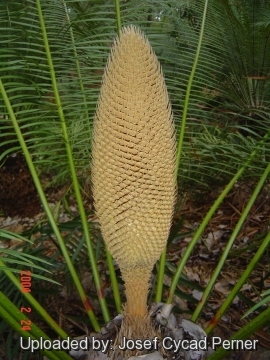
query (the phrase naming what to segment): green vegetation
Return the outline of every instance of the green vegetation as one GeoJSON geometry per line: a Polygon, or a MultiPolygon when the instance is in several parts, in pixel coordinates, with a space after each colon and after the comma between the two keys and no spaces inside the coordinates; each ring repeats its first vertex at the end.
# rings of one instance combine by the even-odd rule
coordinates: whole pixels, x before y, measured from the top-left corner
{"type": "MultiPolygon", "coordinates": [[[[13,337],[15,332],[35,339],[40,336],[65,338],[69,333],[68,327],[60,326],[61,321],[50,315],[44,298],[54,295],[55,300],[63,290],[57,283],[73,284],[88,316],[69,317],[73,322],[77,321],[92,330],[99,331],[101,326],[115,316],[122,309],[118,287],[122,285],[121,277],[104,245],[92,211],[85,207],[90,172],[92,125],[103,72],[112,42],[122,26],[133,24],[139,26],[146,34],[161,63],[172,105],[176,127],[178,144],[176,173],[178,181],[179,204],[186,193],[202,202],[207,194],[217,193],[216,199],[197,229],[190,232],[191,240],[176,266],[168,261],[164,252],[154,272],[156,290],[149,296],[149,304],[155,300],[171,303],[183,284],[190,290],[198,289],[198,284],[186,280],[183,271],[185,266],[211,219],[237,182],[252,184],[252,189],[209,282],[199,302],[186,293],[180,294],[184,298],[188,296],[195,306],[191,315],[192,321],[197,321],[205,308],[214,285],[233,249],[233,245],[242,227],[264,187],[269,191],[270,153],[270,7],[266,1],[210,0],[172,0],[168,1],[142,0],[113,1],[100,0],[86,1],[64,0],[13,0],[0,3],[0,170],[14,153],[23,153],[47,218],[21,236],[0,229],[0,239],[16,239],[21,242],[22,254],[1,250],[0,271],[0,333],[5,339],[8,359],[15,359],[20,349],[13,337]],[[72,194],[80,216],[62,224],[48,202],[47,190],[64,184],[71,184],[65,194],[72,194]],[[20,331],[21,314],[19,309],[27,304],[31,306],[36,324],[27,330],[20,331]],[[18,274],[22,270],[31,270],[33,274],[33,291],[22,293],[18,274]],[[81,280],[85,272],[90,272],[95,286],[87,294],[81,280]],[[104,296],[105,284],[111,282],[114,295],[104,296]],[[164,273],[172,279],[170,288],[163,286],[164,273]],[[55,246],[54,252],[48,252],[48,237],[55,246]]],[[[267,249],[270,239],[270,234],[265,232],[255,242],[249,262],[205,331],[210,334],[237,295],[242,298],[241,289],[267,249]]],[[[260,315],[252,313],[247,316],[247,324],[234,335],[233,339],[246,339],[269,322],[269,308],[259,307],[269,301],[269,296],[257,305],[260,315]]],[[[183,219],[177,218],[169,240],[169,244],[178,236],[183,219]]],[[[71,359],[67,354],[58,351],[45,353],[49,359],[71,359]]],[[[210,360],[223,359],[228,353],[221,349],[211,355],[210,360]]],[[[62,196],[61,203],[66,204],[68,196],[62,196]]],[[[247,300],[250,308],[256,304],[247,300]]]]}

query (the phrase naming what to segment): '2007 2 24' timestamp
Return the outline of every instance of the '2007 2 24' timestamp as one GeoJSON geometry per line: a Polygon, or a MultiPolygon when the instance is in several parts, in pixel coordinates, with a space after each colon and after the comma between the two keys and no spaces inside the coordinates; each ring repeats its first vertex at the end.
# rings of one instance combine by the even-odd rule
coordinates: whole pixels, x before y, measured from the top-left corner
{"type": "MultiPolygon", "coordinates": [[[[31,292],[32,279],[32,275],[31,271],[23,271],[23,269],[20,273],[20,279],[21,289],[22,293],[28,292],[27,293],[31,292]]],[[[26,331],[30,331],[32,322],[29,319],[23,320],[24,319],[20,320],[21,328],[21,330],[26,331]]],[[[20,313],[30,314],[32,310],[31,307],[21,307],[20,311],[22,312],[20,313]]]]}

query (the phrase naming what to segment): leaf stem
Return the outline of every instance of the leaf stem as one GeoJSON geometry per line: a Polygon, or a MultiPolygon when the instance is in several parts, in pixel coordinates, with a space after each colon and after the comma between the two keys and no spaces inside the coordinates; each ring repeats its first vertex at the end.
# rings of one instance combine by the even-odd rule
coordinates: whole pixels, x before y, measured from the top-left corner
{"type": "MultiPolygon", "coordinates": [[[[183,146],[183,143],[186,126],[186,122],[189,104],[191,90],[196,70],[201,49],[206,17],[207,12],[208,0],[205,1],[203,16],[200,33],[195,57],[190,76],[188,81],[186,93],[181,124],[178,142],[176,157],[175,173],[176,183],[177,180],[180,163],[183,146]]],[[[165,248],[160,258],[158,274],[157,288],[156,301],[160,301],[162,292],[164,271],[165,266],[166,254],[166,248],[165,248]]],[[[173,294],[169,294],[169,300],[173,294]]]]}
{"type": "Polygon", "coordinates": [[[120,313],[122,312],[121,306],[121,302],[119,290],[114,266],[112,257],[107,248],[107,245],[106,247],[106,252],[107,262],[110,274],[112,288],[114,296],[114,299],[116,307],[117,312],[120,313]]]}
{"type": "Polygon", "coordinates": [[[24,154],[27,164],[35,185],[44,209],[51,225],[55,235],[58,241],[63,255],[78,291],[83,302],[83,303],[88,305],[88,309],[87,312],[95,330],[98,331],[100,328],[93,312],[89,304],[89,302],[85,294],[74,267],[69,256],[65,243],[62,237],[51,210],[48,203],[36,170],[32,161],[31,156],[27,147],[16,118],[11,105],[3,84],[0,77],[0,93],[1,93],[15,131],[22,150],[24,154]]]}
{"type": "MultiPolygon", "coordinates": [[[[55,98],[60,121],[61,125],[63,138],[66,146],[66,150],[75,194],[78,206],[86,241],[91,266],[99,300],[105,322],[109,322],[110,318],[106,302],[103,293],[100,278],[92,245],[89,227],[88,224],[82,199],[78,180],[75,167],[71,148],[69,138],[67,126],[64,115],[63,109],[57,84],[57,81],[51,54],[45,25],[41,7],[40,0],[36,0],[40,22],[42,30],[45,49],[46,51],[47,59],[50,71],[52,84],[55,98]]],[[[87,311],[91,316],[93,322],[93,312],[88,301],[86,299],[82,286],[78,284],[79,280],[77,277],[76,281],[76,285],[80,290],[80,295],[84,299],[83,303],[87,311]]],[[[95,327],[97,324],[95,321],[95,327]]]]}
{"type": "MultiPolygon", "coordinates": [[[[191,318],[195,323],[202,309],[205,304],[217,278],[226,260],[230,250],[241,228],[251,209],[268,176],[270,172],[270,163],[265,170],[253,193],[246,206],[224,250],[217,266],[209,281],[201,299],[193,314],[191,318]]],[[[218,315],[218,319],[215,315],[215,321],[210,323],[208,326],[208,331],[211,331],[224,312],[230,304],[234,297],[237,293],[234,291],[232,296],[230,292],[230,294],[226,299],[222,305],[224,311],[218,315]]],[[[249,263],[247,270],[249,275],[253,269],[249,263]]],[[[254,266],[257,264],[255,262],[254,266]]]]}
{"type": "MultiPolygon", "coordinates": [[[[42,336],[42,339],[47,340],[51,340],[45,333],[32,322],[27,318],[24,313],[20,312],[16,306],[0,291],[0,315],[18,334],[22,337],[26,338],[30,338],[33,340],[39,340],[42,336]],[[30,330],[22,330],[21,320],[24,324],[29,320],[31,323],[30,330]]],[[[72,359],[69,355],[62,351],[52,349],[50,350],[44,350],[42,351],[48,359],[55,360],[70,360],[72,359]]],[[[64,338],[65,339],[67,338],[67,334],[64,338]]]]}
{"type": "Polygon", "coordinates": [[[248,158],[244,164],[238,171],[216,200],[206,215],[196,232],[189,244],[177,268],[177,270],[172,280],[168,298],[166,303],[172,303],[173,298],[175,290],[184,267],[190,255],[193,250],[195,245],[199,239],[210,220],[217,209],[228,193],[232,188],[238,179],[241,177],[243,173],[254,158],[263,145],[268,139],[270,136],[270,129],[262,140],[261,140],[248,158]]]}
{"type": "MultiPolygon", "coordinates": [[[[254,319],[248,323],[230,338],[229,341],[236,340],[245,340],[249,338],[251,336],[259,329],[265,325],[268,321],[269,323],[270,313],[270,307],[269,307],[254,319]]],[[[208,360],[221,360],[228,356],[228,354],[233,350],[226,350],[225,348],[221,347],[217,350],[217,351],[208,357],[208,360]]],[[[270,239],[270,235],[269,233],[269,237],[270,239]]]]}
{"type": "MultiPolygon", "coordinates": [[[[27,292],[22,293],[29,303],[41,316],[46,323],[62,338],[64,339],[68,336],[67,335],[63,329],[57,324],[47,312],[36,300],[31,294],[27,292]]],[[[21,286],[20,282],[11,271],[5,269],[3,270],[6,275],[12,282],[17,288],[20,292],[21,290],[21,286]]],[[[0,265],[3,266],[5,265],[0,259],[0,265]]]]}
{"type": "Polygon", "coordinates": [[[116,18],[117,32],[118,36],[120,36],[121,26],[122,28],[121,21],[121,15],[120,6],[120,2],[119,0],[115,0],[115,6],[116,18]]]}

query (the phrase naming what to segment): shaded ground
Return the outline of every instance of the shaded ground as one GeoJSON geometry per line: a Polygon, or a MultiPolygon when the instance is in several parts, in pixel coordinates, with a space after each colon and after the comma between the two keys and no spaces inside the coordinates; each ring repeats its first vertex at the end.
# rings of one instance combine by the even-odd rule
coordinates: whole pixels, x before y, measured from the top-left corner
{"type": "Polygon", "coordinates": [[[14,153],[6,159],[2,167],[0,167],[0,212],[1,210],[8,216],[34,217],[40,210],[40,203],[37,192],[28,169],[24,156],[20,153],[14,153]]]}

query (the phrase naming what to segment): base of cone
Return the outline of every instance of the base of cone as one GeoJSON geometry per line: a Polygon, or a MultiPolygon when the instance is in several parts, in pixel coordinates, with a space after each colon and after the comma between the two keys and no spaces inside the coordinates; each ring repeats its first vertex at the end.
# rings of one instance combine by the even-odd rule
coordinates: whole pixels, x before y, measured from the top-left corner
{"type": "Polygon", "coordinates": [[[196,350],[180,346],[173,348],[173,344],[178,345],[184,340],[193,343],[198,343],[207,344],[207,336],[203,329],[198,325],[186,319],[179,315],[176,316],[171,313],[173,306],[167,304],[159,303],[153,305],[149,313],[144,317],[130,317],[130,315],[120,314],[102,328],[100,333],[91,333],[88,337],[89,347],[89,351],[71,351],[70,356],[77,360],[158,360],[166,359],[167,360],[181,359],[190,360],[206,360],[213,351],[209,346],[205,348],[202,346],[196,350]],[[100,348],[95,347],[99,342],[100,348]],[[150,342],[152,347],[148,348],[150,342]]]}
{"type": "Polygon", "coordinates": [[[149,282],[151,275],[152,268],[151,263],[149,267],[149,265],[142,267],[131,268],[125,269],[121,269],[122,277],[125,283],[125,288],[126,302],[124,312],[127,315],[129,315],[135,318],[138,316],[142,319],[147,315],[147,299],[149,288],[149,282]]]}
{"type": "MultiPolygon", "coordinates": [[[[160,333],[154,329],[152,320],[149,313],[143,317],[139,315],[131,315],[124,312],[124,319],[122,323],[121,327],[114,342],[114,348],[121,352],[126,360],[132,356],[136,356],[146,354],[145,347],[146,340],[157,338],[156,339],[160,338],[160,333]],[[140,345],[143,348],[140,351],[140,345]]],[[[149,342],[149,348],[151,345],[149,342]]]]}

